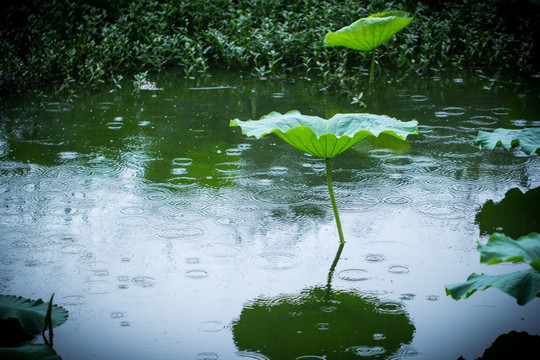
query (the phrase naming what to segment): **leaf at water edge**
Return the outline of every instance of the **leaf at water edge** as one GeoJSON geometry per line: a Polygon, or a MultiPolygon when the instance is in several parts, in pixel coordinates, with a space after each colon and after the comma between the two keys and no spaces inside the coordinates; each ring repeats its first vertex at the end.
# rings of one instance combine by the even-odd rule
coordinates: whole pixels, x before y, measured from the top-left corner
{"type": "Polygon", "coordinates": [[[377,13],[365,18],[360,19],[350,25],[336,31],[325,34],[325,46],[344,46],[355,50],[368,51],[375,49],[405,27],[412,21],[412,17],[408,17],[410,13],[403,11],[388,11],[390,12],[377,13]]]}
{"type": "Polygon", "coordinates": [[[457,300],[469,297],[478,290],[482,291],[490,287],[494,287],[502,291],[515,298],[519,305],[525,305],[536,297],[540,297],[540,273],[534,269],[531,269],[512,273],[499,275],[494,275],[478,274],[474,273],[469,276],[466,282],[457,283],[446,286],[446,294],[457,300]]]}
{"type": "Polygon", "coordinates": [[[538,271],[540,271],[540,234],[534,233],[521,237],[515,240],[501,233],[493,233],[486,245],[478,244],[478,250],[481,255],[481,263],[490,265],[505,262],[523,262],[529,264],[538,271]]]}
{"type": "MultiPolygon", "coordinates": [[[[31,334],[37,334],[43,332],[48,307],[48,303],[43,302],[41,299],[35,300],[25,299],[27,298],[5,295],[0,295],[0,319],[4,319],[13,318],[19,321],[24,332],[31,334]]],[[[57,305],[52,305],[52,326],[55,327],[64,323],[68,317],[68,312],[64,308],[57,305]]]]}
{"type": "Polygon", "coordinates": [[[27,344],[22,346],[13,348],[0,348],[0,359],[6,359],[15,360],[19,359],[30,360],[61,360],[61,357],[56,353],[54,349],[47,345],[41,344],[27,344]]]}
{"type": "Polygon", "coordinates": [[[483,147],[489,150],[493,150],[496,146],[500,145],[507,151],[512,147],[520,145],[524,152],[529,155],[535,152],[540,152],[540,128],[507,129],[499,128],[491,132],[479,131],[476,142],[480,147],[483,147]]]}
{"type": "Polygon", "coordinates": [[[409,134],[417,134],[417,121],[403,122],[387,116],[362,113],[337,114],[328,120],[315,116],[302,115],[299,111],[293,110],[284,114],[273,112],[256,120],[242,121],[238,119],[230,120],[230,126],[240,126],[244,135],[260,138],[271,133],[275,134],[294,147],[302,151],[321,158],[331,158],[341,153],[368,136],[378,136],[383,133],[405,140],[409,134]]]}

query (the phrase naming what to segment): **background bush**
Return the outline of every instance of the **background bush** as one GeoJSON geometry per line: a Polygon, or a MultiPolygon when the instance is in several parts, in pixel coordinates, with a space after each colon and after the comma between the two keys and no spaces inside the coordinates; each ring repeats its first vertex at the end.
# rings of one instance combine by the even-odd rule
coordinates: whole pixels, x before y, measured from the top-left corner
{"type": "Polygon", "coordinates": [[[373,13],[390,10],[406,10],[415,18],[412,23],[379,50],[379,65],[385,68],[399,68],[408,71],[424,72],[430,69],[452,66],[486,67],[510,73],[530,74],[538,70],[539,57],[540,7],[532,0],[482,0],[425,1],[402,0],[389,1],[375,0],[183,0],[98,0],[89,2],[80,0],[4,0],[0,17],[0,90],[22,90],[52,82],[58,89],[81,84],[98,88],[105,82],[117,82],[122,76],[171,67],[183,67],[186,76],[201,76],[211,69],[223,68],[248,71],[260,76],[281,76],[290,71],[299,71],[307,76],[321,76],[324,80],[341,86],[361,73],[360,67],[368,65],[366,54],[341,48],[324,48],[324,35],[373,13]]]}

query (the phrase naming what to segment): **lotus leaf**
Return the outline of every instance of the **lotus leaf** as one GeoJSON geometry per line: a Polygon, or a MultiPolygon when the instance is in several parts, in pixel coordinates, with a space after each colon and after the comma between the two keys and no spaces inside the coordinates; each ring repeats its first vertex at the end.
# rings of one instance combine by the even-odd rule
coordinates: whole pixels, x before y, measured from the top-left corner
{"type": "MultiPolygon", "coordinates": [[[[0,295],[0,319],[4,320],[12,318],[19,321],[24,332],[28,334],[34,334],[41,333],[44,329],[46,322],[46,317],[49,304],[40,299],[36,300],[32,300],[20,297],[0,295]]],[[[51,317],[53,328],[62,324],[68,319],[68,312],[63,308],[53,304],[51,317]]]]}
{"type": "Polygon", "coordinates": [[[350,25],[343,28],[337,31],[326,34],[325,39],[326,46],[344,46],[355,50],[368,51],[373,50],[378,47],[409,24],[412,20],[407,12],[401,11],[388,11],[390,12],[377,13],[365,18],[360,19],[350,25]]]}
{"type": "Polygon", "coordinates": [[[230,126],[240,126],[245,135],[260,138],[272,132],[294,147],[300,150],[320,158],[331,158],[341,153],[365,138],[371,136],[378,136],[383,133],[405,140],[408,135],[417,133],[417,121],[403,122],[384,115],[376,115],[363,113],[337,114],[328,120],[315,116],[304,115],[294,109],[284,114],[273,112],[255,121],[249,121],[231,120],[230,126]]]}
{"type": "Polygon", "coordinates": [[[535,152],[540,152],[540,128],[507,129],[502,128],[494,129],[494,132],[489,132],[479,131],[476,141],[477,144],[489,150],[493,150],[496,146],[501,145],[507,152],[511,147],[521,145],[522,150],[529,155],[535,152]]]}
{"type": "Polygon", "coordinates": [[[463,297],[467,298],[478,290],[482,291],[490,287],[494,287],[508,294],[516,299],[519,305],[524,305],[540,295],[540,235],[536,233],[532,233],[515,240],[509,238],[503,234],[498,233],[494,233],[485,246],[478,244],[478,249],[481,254],[481,263],[494,264],[506,261],[516,261],[529,263],[532,268],[527,270],[514,272],[509,274],[495,275],[478,274],[474,273],[469,276],[466,282],[458,283],[446,286],[446,293],[457,300],[463,297]]]}
{"type": "Polygon", "coordinates": [[[230,126],[240,126],[245,135],[260,138],[272,132],[294,147],[305,152],[317,157],[325,158],[327,184],[341,244],[345,242],[333,189],[330,159],[346,150],[363,139],[370,136],[378,136],[384,133],[405,140],[408,135],[417,133],[417,121],[402,122],[386,116],[367,114],[336,114],[329,121],[316,116],[303,115],[299,112],[295,110],[283,114],[274,112],[262,117],[257,121],[241,121],[237,119],[230,121],[230,126]]]}
{"type": "Polygon", "coordinates": [[[478,244],[478,249],[481,255],[481,263],[490,265],[505,262],[522,262],[527,263],[540,272],[540,234],[536,233],[532,233],[527,236],[520,237],[519,239],[515,240],[501,233],[494,233],[490,238],[486,245],[478,244]]]}
{"type": "Polygon", "coordinates": [[[536,297],[540,297],[540,273],[533,269],[506,274],[496,275],[479,274],[474,273],[469,276],[466,282],[446,286],[446,293],[457,300],[463,297],[467,298],[478,290],[482,291],[490,287],[494,287],[502,291],[515,298],[519,305],[524,305],[532,300],[536,297]]]}

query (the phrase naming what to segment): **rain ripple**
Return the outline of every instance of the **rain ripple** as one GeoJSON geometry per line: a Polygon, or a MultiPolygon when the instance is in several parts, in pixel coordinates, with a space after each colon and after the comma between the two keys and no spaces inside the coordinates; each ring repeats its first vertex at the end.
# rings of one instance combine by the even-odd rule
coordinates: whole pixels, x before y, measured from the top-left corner
{"type": "Polygon", "coordinates": [[[186,272],[186,277],[193,279],[200,279],[205,278],[209,275],[208,274],[205,270],[191,270],[186,272]]]}
{"type": "Polygon", "coordinates": [[[396,266],[392,266],[387,270],[391,273],[398,274],[404,274],[409,273],[410,269],[406,266],[400,265],[394,265],[396,266]]]}
{"type": "Polygon", "coordinates": [[[227,328],[226,327],[225,325],[218,321],[205,321],[200,323],[199,322],[198,330],[204,332],[218,332],[223,330],[227,328]]]}
{"type": "Polygon", "coordinates": [[[217,360],[219,357],[219,355],[215,353],[211,352],[203,352],[205,353],[200,353],[196,355],[195,359],[198,360],[217,360]]]}
{"type": "Polygon", "coordinates": [[[253,192],[252,194],[253,200],[267,203],[278,204],[296,204],[301,202],[305,200],[306,196],[303,192],[296,191],[298,189],[273,187],[271,188],[253,192]]]}
{"type": "Polygon", "coordinates": [[[202,229],[193,227],[179,227],[177,228],[168,228],[161,230],[158,234],[159,237],[166,239],[172,239],[190,237],[200,236],[204,234],[204,232],[202,229]]]}
{"type": "Polygon", "coordinates": [[[349,269],[341,271],[338,274],[338,278],[347,281],[355,282],[358,281],[364,281],[370,279],[369,275],[367,270],[359,269],[349,269]]]}
{"type": "Polygon", "coordinates": [[[409,171],[415,173],[432,173],[438,171],[441,167],[436,161],[432,159],[427,157],[417,156],[418,157],[409,156],[403,155],[405,156],[398,156],[383,158],[382,165],[393,170],[404,171],[409,171]]]}
{"type": "Polygon", "coordinates": [[[370,347],[372,346],[353,346],[355,347],[351,347],[347,348],[347,352],[351,352],[361,357],[373,357],[375,356],[384,354],[387,350],[383,347],[377,346],[370,347]]]}
{"type": "Polygon", "coordinates": [[[254,265],[258,268],[268,270],[286,270],[291,269],[299,265],[299,261],[293,254],[274,252],[276,253],[267,253],[261,254],[255,257],[253,261],[254,265]]]}
{"type": "Polygon", "coordinates": [[[238,351],[240,352],[236,352],[236,358],[239,359],[243,359],[262,360],[270,360],[270,358],[264,355],[259,353],[243,351],[238,351]]]}
{"type": "Polygon", "coordinates": [[[458,107],[446,107],[439,111],[435,112],[435,116],[439,118],[444,118],[454,116],[464,115],[466,111],[464,108],[458,107]]]}
{"type": "Polygon", "coordinates": [[[131,282],[138,287],[147,288],[155,286],[157,284],[157,280],[151,277],[145,276],[136,276],[131,279],[131,282]]]}
{"type": "Polygon", "coordinates": [[[385,301],[378,304],[377,304],[376,308],[378,312],[385,314],[402,314],[406,313],[406,305],[402,303],[393,301],[385,301]]]}
{"type": "Polygon", "coordinates": [[[428,217],[439,219],[446,219],[446,220],[462,218],[468,216],[470,212],[464,212],[461,206],[457,206],[456,204],[451,204],[443,202],[436,203],[432,202],[426,202],[414,206],[414,209],[418,212],[428,217]]]}
{"type": "Polygon", "coordinates": [[[237,258],[242,251],[241,247],[233,244],[223,243],[213,243],[203,246],[202,248],[204,252],[211,256],[216,257],[222,258],[227,257],[237,258]]]}

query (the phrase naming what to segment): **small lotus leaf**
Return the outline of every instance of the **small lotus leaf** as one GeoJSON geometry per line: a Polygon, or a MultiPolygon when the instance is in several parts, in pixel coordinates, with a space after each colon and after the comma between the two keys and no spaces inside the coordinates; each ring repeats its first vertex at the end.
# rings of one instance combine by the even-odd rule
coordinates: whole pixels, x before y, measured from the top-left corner
{"type": "Polygon", "coordinates": [[[474,273],[469,276],[466,282],[459,283],[446,286],[446,294],[457,300],[463,297],[467,298],[478,290],[482,291],[490,287],[494,287],[502,291],[515,298],[519,305],[524,305],[532,300],[536,297],[540,297],[540,272],[532,269],[507,274],[497,275],[476,274],[474,273]]]}
{"type": "Polygon", "coordinates": [[[260,138],[272,132],[294,147],[302,151],[321,158],[331,158],[341,153],[368,136],[378,136],[383,133],[405,140],[408,135],[417,133],[417,121],[402,122],[387,116],[361,113],[343,114],[337,114],[328,120],[315,116],[302,115],[299,111],[294,110],[283,114],[273,112],[256,120],[240,121],[239,119],[231,120],[230,126],[240,126],[245,135],[260,138]]]}
{"type": "Polygon", "coordinates": [[[490,238],[486,245],[478,244],[478,250],[481,255],[481,263],[490,264],[495,264],[503,262],[522,262],[527,263],[536,268],[537,271],[540,271],[540,267],[536,267],[540,261],[540,234],[536,233],[532,233],[526,236],[521,237],[515,240],[501,233],[494,233],[490,238]]]}
{"type": "Polygon", "coordinates": [[[540,152],[540,128],[507,129],[502,128],[494,129],[494,132],[489,132],[479,131],[476,141],[477,144],[489,150],[493,150],[496,146],[501,145],[507,152],[511,147],[521,145],[522,150],[529,155],[535,152],[540,152]]]}
{"type": "MultiPolygon", "coordinates": [[[[16,319],[19,321],[24,332],[28,334],[34,334],[41,333],[44,329],[46,316],[49,304],[40,299],[36,300],[32,300],[20,297],[0,295],[0,319],[4,320],[11,318],[16,319]]],[[[63,308],[53,304],[52,311],[52,322],[53,328],[62,324],[68,319],[68,312],[63,308]]]]}
{"type": "Polygon", "coordinates": [[[325,39],[326,46],[344,46],[355,50],[368,51],[372,50],[378,47],[409,24],[412,20],[408,13],[403,11],[391,11],[389,12],[377,13],[365,18],[360,19],[350,25],[343,28],[337,31],[326,34],[325,39]]]}

